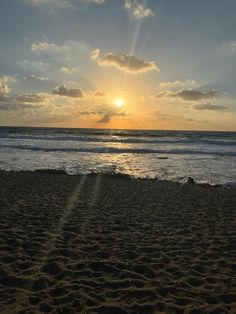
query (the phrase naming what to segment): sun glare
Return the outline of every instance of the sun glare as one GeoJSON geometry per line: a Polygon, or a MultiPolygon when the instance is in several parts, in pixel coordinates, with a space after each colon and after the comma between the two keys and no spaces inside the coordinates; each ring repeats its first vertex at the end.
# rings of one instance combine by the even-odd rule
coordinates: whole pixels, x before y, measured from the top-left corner
{"type": "Polygon", "coordinates": [[[124,103],[123,99],[117,98],[119,99],[115,99],[114,103],[116,107],[121,108],[123,107],[124,103]]]}

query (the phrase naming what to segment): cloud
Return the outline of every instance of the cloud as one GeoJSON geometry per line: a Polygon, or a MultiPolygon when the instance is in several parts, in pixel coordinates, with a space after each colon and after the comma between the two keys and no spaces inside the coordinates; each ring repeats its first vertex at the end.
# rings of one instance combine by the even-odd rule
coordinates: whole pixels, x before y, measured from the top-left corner
{"type": "Polygon", "coordinates": [[[77,98],[81,98],[84,97],[84,93],[83,93],[82,89],[78,88],[68,88],[68,87],[64,85],[60,85],[60,86],[55,87],[52,92],[52,94],[62,96],[77,98]]]}
{"type": "Polygon", "coordinates": [[[50,43],[46,41],[38,41],[33,43],[32,42],[31,49],[33,51],[41,51],[53,49],[58,49],[58,48],[54,43],[50,43]]]}
{"type": "Polygon", "coordinates": [[[221,52],[228,54],[235,54],[236,52],[236,40],[230,40],[232,41],[227,41],[222,43],[218,49],[218,50],[216,51],[221,52]]]}
{"type": "Polygon", "coordinates": [[[96,106],[94,111],[98,114],[102,115],[102,117],[96,122],[99,123],[108,123],[111,121],[112,117],[119,116],[124,116],[128,115],[123,111],[125,110],[117,108],[116,107],[110,104],[104,104],[100,106],[96,106]]]}
{"type": "Polygon", "coordinates": [[[15,76],[7,75],[3,75],[5,76],[0,76],[0,83],[4,83],[6,84],[10,82],[16,83],[15,82],[17,81],[17,77],[15,76]]]}
{"type": "Polygon", "coordinates": [[[35,57],[35,56],[41,60],[45,61],[45,60],[52,64],[71,61],[71,58],[75,44],[75,42],[70,41],[65,44],[61,45],[58,45],[54,43],[47,40],[44,40],[40,41],[36,41],[32,43],[30,47],[35,57]]]}
{"type": "Polygon", "coordinates": [[[33,109],[33,110],[42,108],[49,99],[50,95],[46,93],[37,93],[33,94],[19,94],[14,96],[7,94],[0,94],[0,110],[3,111],[12,112],[10,113],[22,112],[22,113],[29,109],[33,109]]]}
{"type": "Polygon", "coordinates": [[[99,90],[98,90],[94,92],[94,96],[97,97],[106,97],[107,96],[106,93],[103,92],[99,90]]]}
{"type": "Polygon", "coordinates": [[[61,67],[60,70],[61,72],[67,74],[71,74],[78,73],[79,71],[78,67],[61,67]]]}
{"type": "MultiPolygon", "coordinates": [[[[44,41],[37,41],[32,43],[30,48],[33,53],[38,56],[41,57],[52,59],[54,62],[61,59],[64,60],[69,60],[71,53],[71,45],[67,44],[62,45],[58,45],[54,43],[47,40],[42,40],[44,41]]],[[[70,44],[72,43],[71,41],[70,44]]]]}
{"type": "Polygon", "coordinates": [[[7,85],[8,84],[0,83],[0,94],[3,95],[7,95],[9,93],[9,89],[7,85]]]}
{"type": "Polygon", "coordinates": [[[78,54],[80,58],[88,56],[89,50],[86,43],[77,41],[68,40],[62,44],[58,44],[51,42],[47,39],[43,40],[36,41],[31,44],[30,48],[34,58],[36,57],[39,61],[48,62],[51,66],[54,65],[58,68],[63,70],[60,70],[68,73],[71,72],[78,72],[77,64],[74,63],[78,60],[78,54]]]}
{"type": "MultiPolygon", "coordinates": [[[[99,5],[103,4],[107,1],[105,0],[24,0],[30,4],[40,8],[46,8],[48,13],[54,13],[56,8],[57,9],[77,9],[79,4],[95,4],[99,5]]],[[[124,7],[131,19],[137,20],[146,18],[154,16],[154,15],[153,11],[149,8],[145,7],[146,6],[140,2],[142,1],[134,0],[123,0],[119,2],[125,1],[124,2],[124,7]]]]}
{"type": "Polygon", "coordinates": [[[97,123],[108,123],[110,122],[112,117],[115,116],[125,116],[126,114],[122,112],[108,112],[104,114],[102,118],[97,121],[97,123]]]}
{"type": "Polygon", "coordinates": [[[44,102],[48,100],[50,96],[48,93],[44,93],[26,94],[20,94],[16,95],[2,94],[0,92],[0,102],[11,102],[30,103],[40,103],[44,102]]]}
{"type": "Polygon", "coordinates": [[[135,20],[142,19],[146,18],[151,17],[154,15],[153,11],[149,8],[147,8],[142,4],[138,2],[135,0],[125,0],[124,6],[130,17],[135,20]]]}
{"type": "Polygon", "coordinates": [[[160,92],[155,95],[156,98],[178,98],[185,101],[195,101],[207,99],[211,99],[217,96],[217,95],[216,91],[212,90],[206,91],[202,91],[191,89],[186,89],[182,90],[175,92],[167,90],[163,91],[160,92]]]}
{"type": "Polygon", "coordinates": [[[184,79],[186,80],[179,80],[163,82],[160,83],[160,87],[163,88],[167,88],[184,87],[194,87],[199,86],[204,84],[204,82],[198,82],[194,80],[184,79]]]}
{"type": "Polygon", "coordinates": [[[29,76],[25,76],[21,77],[22,80],[27,81],[41,81],[46,82],[44,81],[49,81],[49,78],[47,77],[41,77],[33,75],[27,75],[29,76]]]}
{"type": "Polygon", "coordinates": [[[8,83],[15,83],[17,80],[15,76],[11,76],[3,75],[5,76],[0,76],[0,95],[5,95],[9,94],[10,90],[9,85],[8,87],[8,83]]]}
{"type": "Polygon", "coordinates": [[[95,49],[95,50],[91,52],[91,58],[96,61],[98,65],[103,66],[108,66],[115,67],[125,72],[135,74],[139,73],[143,73],[151,71],[160,71],[158,67],[156,65],[154,61],[143,61],[139,59],[133,55],[129,54],[117,53],[109,52],[102,55],[100,49],[95,49]]]}
{"type": "Polygon", "coordinates": [[[106,0],[83,0],[83,2],[90,3],[102,4],[105,3],[106,0]]]}
{"type": "Polygon", "coordinates": [[[57,9],[74,8],[74,7],[71,0],[26,0],[28,3],[38,7],[47,8],[51,9],[50,10],[49,12],[51,12],[52,9],[57,9]]]}
{"type": "Polygon", "coordinates": [[[205,110],[218,111],[225,110],[228,108],[225,106],[221,105],[217,105],[209,103],[205,103],[201,104],[197,104],[192,107],[196,110],[205,110]]]}
{"type": "Polygon", "coordinates": [[[40,71],[40,72],[48,70],[50,67],[51,66],[47,63],[42,61],[32,61],[25,59],[23,60],[18,62],[15,64],[24,70],[29,71],[40,71]]]}
{"type": "Polygon", "coordinates": [[[90,3],[101,4],[105,2],[105,0],[26,0],[28,3],[38,7],[47,8],[51,9],[50,10],[49,12],[53,11],[55,9],[76,9],[78,4],[85,3],[90,3]]]}
{"type": "Polygon", "coordinates": [[[97,123],[106,123],[110,122],[112,115],[111,113],[106,113],[102,118],[97,121],[97,123]]]}
{"type": "Polygon", "coordinates": [[[34,107],[31,105],[27,104],[11,103],[0,103],[0,110],[5,111],[13,111],[25,109],[31,109],[34,107]]]}
{"type": "Polygon", "coordinates": [[[15,99],[17,101],[27,103],[42,103],[48,100],[49,96],[49,94],[45,93],[37,93],[35,94],[25,94],[16,96],[15,99]]]}
{"type": "Polygon", "coordinates": [[[88,90],[90,91],[86,91],[86,97],[92,98],[96,97],[97,98],[104,98],[109,96],[104,92],[100,90],[94,90],[96,91],[92,90],[88,90]]]}

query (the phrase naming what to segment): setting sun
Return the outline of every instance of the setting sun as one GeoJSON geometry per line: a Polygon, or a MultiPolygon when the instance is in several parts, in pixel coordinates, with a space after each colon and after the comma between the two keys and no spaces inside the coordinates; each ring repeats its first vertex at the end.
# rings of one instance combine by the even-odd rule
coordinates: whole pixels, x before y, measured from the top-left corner
{"type": "Polygon", "coordinates": [[[119,107],[117,108],[122,108],[124,104],[124,103],[123,99],[118,98],[118,100],[117,98],[114,102],[115,106],[119,107]]]}

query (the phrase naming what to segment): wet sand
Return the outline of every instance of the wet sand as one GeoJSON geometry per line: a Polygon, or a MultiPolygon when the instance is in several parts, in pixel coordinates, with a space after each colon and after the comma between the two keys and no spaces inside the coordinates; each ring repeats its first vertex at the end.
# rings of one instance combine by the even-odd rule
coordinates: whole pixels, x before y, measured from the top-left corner
{"type": "Polygon", "coordinates": [[[0,171],[0,313],[145,313],[236,313],[236,189],[227,189],[219,187],[204,187],[192,185],[181,185],[177,183],[130,179],[124,176],[99,175],[79,176],[52,173],[8,172],[0,171]]]}

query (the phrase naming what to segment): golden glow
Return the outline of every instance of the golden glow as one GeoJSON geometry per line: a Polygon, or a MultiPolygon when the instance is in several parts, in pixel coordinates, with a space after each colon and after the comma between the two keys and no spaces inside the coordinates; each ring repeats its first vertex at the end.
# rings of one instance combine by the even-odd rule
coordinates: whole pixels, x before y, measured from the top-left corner
{"type": "Polygon", "coordinates": [[[119,98],[115,99],[114,103],[116,107],[120,108],[121,109],[123,107],[124,103],[123,99],[119,98]]]}

